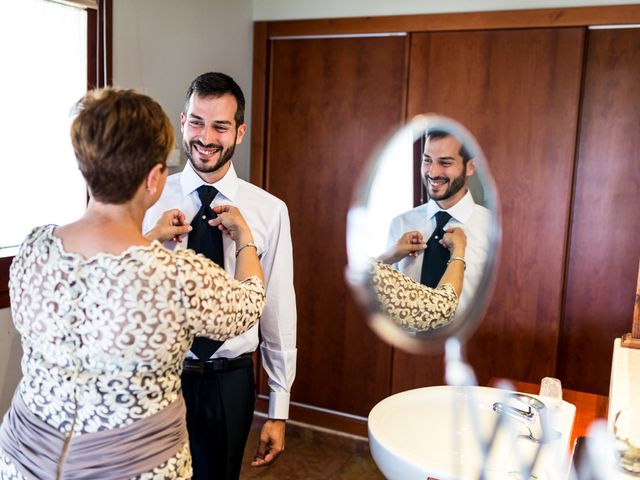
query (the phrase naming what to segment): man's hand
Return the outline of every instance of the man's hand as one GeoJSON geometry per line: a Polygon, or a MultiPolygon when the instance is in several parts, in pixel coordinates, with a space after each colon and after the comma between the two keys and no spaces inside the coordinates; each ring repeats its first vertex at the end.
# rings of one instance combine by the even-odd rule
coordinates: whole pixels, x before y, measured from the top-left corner
{"type": "Polygon", "coordinates": [[[285,430],[286,422],[283,420],[267,419],[264,424],[261,431],[259,442],[256,454],[251,464],[252,467],[267,466],[274,462],[277,457],[284,451],[285,445],[285,430]]]}

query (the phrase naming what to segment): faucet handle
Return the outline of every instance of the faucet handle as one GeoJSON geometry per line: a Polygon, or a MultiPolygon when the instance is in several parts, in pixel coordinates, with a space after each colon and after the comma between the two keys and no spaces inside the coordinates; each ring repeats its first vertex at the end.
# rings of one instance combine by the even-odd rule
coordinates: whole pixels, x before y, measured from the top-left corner
{"type": "Polygon", "coordinates": [[[540,400],[532,396],[526,394],[520,393],[511,393],[509,398],[513,399],[527,406],[530,412],[536,411],[539,415],[543,411],[544,411],[546,407],[544,403],[540,400]]]}

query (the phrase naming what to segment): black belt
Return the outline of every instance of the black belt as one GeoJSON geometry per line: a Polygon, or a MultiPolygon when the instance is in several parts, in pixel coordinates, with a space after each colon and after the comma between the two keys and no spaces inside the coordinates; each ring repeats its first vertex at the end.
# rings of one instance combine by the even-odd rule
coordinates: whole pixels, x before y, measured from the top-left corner
{"type": "Polygon", "coordinates": [[[204,361],[193,359],[185,359],[182,372],[187,373],[201,374],[215,372],[225,372],[252,365],[252,353],[246,353],[234,358],[217,358],[204,361]]]}

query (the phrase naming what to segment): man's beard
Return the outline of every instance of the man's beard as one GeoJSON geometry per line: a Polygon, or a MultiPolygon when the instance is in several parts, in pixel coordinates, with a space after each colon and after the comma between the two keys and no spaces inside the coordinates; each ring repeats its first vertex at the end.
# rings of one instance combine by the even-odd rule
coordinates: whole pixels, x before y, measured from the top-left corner
{"type": "Polygon", "coordinates": [[[446,190],[439,194],[431,194],[430,187],[428,181],[429,177],[423,175],[422,177],[423,183],[426,187],[429,198],[435,201],[440,201],[449,199],[466,186],[466,165],[464,165],[461,175],[451,180],[446,177],[430,177],[434,180],[444,180],[449,183],[446,190]]]}
{"type": "Polygon", "coordinates": [[[227,164],[231,159],[234,153],[236,144],[234,138],[234,143],[226,149],[222,148],[220,144],[213,144],[205,145],[199,141],[194,141],[187,144],[187,142],[183,140],[183,147],[186,157],[197,172],[204,173],[212,173],[217,171],[227,164]],[[193,145],[197,144],[204,148],[221,148],[217,162],[213,165],[206,165],[201,162],[198,166],[191,153],[193,145]]]}

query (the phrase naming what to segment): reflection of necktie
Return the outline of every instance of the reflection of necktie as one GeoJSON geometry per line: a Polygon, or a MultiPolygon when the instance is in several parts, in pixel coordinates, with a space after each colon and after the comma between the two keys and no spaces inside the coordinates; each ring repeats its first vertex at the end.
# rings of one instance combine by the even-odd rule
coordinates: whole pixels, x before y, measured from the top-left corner
{"type": "Polygon", "coordinates": [[[435,214],[436,220],[436,228],[427,242],[427,246],[423,258],[423,262],[420,282],[425,285],[431,287],[436,287],[445,271],[450,257],[450,251],[438,242],[444,236],[444,226],[452,216],[446,212],[440,211],[435,214]]]}
{"type": "MultiPolygon", "coordinates": [[[[201,201],[202,205],[191,222],[192,230],[188,235],[188,247],[196,252],[204,255],[213,261],[224,269],[224,258],[222,232],[217,228],[211,227],[208,223],[209,220],[217,216],[213,211],[210,205],[218,192],[214,187],[206,185],[202,185],[196,190],[201,201]]],[[[223,342],[202,337],[197,337],[194,342],[190,350],[201,360],[208,360],[223,342]]]]}

